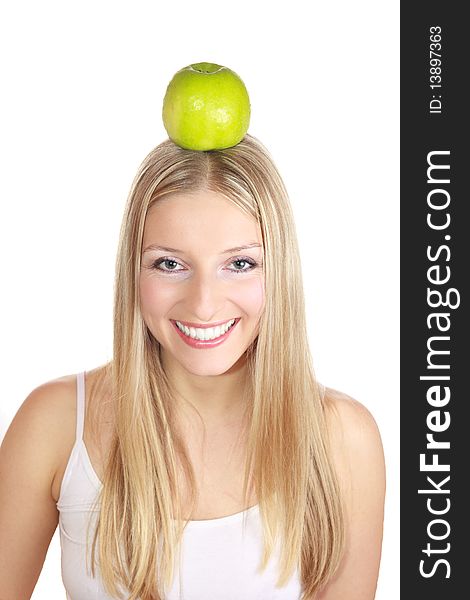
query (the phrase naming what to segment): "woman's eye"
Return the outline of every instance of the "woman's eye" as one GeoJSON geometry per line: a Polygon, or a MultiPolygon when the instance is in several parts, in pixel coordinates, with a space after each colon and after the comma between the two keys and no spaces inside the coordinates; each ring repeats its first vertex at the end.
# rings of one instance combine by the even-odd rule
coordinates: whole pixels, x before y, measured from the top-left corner
{"type": "Polygon", "coordinates": [[[257,264],[253,261],[248,259],[242,258],[238,259],[236,259],[230,264],[238,266],[234,269],[231,269],[236,272],[244,272],[252,270],[256,265],[257,264]]]}
{"type": "Polygon", "coordinates": [[[174,267],[180,264],[176,261],[172,259],[159,259],[152,264],[153,268],[162,271],[171,271],[171,272],[181,270],[174,267]],[[162,265],[164,265],[168,268],[162,268],[162,265]]]}

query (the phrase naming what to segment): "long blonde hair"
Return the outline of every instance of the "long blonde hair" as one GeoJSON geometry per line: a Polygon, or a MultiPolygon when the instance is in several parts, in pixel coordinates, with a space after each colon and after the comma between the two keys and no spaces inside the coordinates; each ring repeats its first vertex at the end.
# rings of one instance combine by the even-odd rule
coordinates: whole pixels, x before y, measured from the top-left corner
{"type": "Polygon", "coordinates": [[[244,496],[248,507],[249,490],[255,488],[263,525],[264,547],[260,568],[264,570],[277,544],[281,540],[279,587],[287,583],[295,568],[299,568],[304,598],[312,598],[338,569],[344,546],[344,515],[338,480],[331,459],[324,402],[314,376],[307,336],[301,271],[293,217],[285,187],[269,153],[257,139],[247,134],[239,144],[229,149],[205,152],[184,150],[168,140],[155,147],[144,160],[131,187],[122,224],[116,265],[113,360],[103,369],[111,382],[114,411],[114,434],[99,498],[100,509],[92,544],[92,572],[95,577],[96,548],[99,544],[99,569],[107,594],[119,598],[123,588],[130,600],[161,600],[173,578],[175,562],[186,523],[181,513],[181,467],[191,492],[192,507],[197,494],[193,468],[173,419],[171,390],[160,360],[160,344],[147,329],[140,312],[139,283],[143,234],[147,211],[159,198],[174,193],[189,193],[205,189],[222,194],[257,221],[262,231],[266,298],[257,338],[246,353],[250,400],[244,485],[244,496]]]}

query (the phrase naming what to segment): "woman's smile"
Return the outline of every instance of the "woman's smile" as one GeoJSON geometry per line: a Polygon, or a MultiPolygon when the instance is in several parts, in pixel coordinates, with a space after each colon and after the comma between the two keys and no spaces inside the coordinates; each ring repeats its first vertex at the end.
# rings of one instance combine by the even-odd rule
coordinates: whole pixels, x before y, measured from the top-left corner
{"type": "Polygon", "coordinates": [[[201,349],[204,348],[212,348],[219,345],[227,340],[229,336],[237,324],[240,319],[232,319],[221,326],[213,327],[208,326],[204,328],[197,328],[184,326],[178,321],[173,321],[177,332],[186,344],[192,347],[201,349]]]}

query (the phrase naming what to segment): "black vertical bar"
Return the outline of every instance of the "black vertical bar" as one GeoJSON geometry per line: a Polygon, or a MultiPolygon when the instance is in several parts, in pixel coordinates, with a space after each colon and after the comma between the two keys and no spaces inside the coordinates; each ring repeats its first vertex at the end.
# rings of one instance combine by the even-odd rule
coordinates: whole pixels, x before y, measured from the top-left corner
{"type": "Polygon", "coordinates": [[[470,504],[466,490],[469,479],[470,395],[466,374],[470,372],[469,330],[470,218],[466,216],[470,198],[466,183],[470,157],[466,141],[470,134],[466,93],[469,68],[469,25],[463,14],[465,3],[429,1],[425,2],[401,2],[401,247],[401,599],[452,600],[470,597],[468,578],[470,574],[469,552],[470,532],[468,512],[470,504]]]}

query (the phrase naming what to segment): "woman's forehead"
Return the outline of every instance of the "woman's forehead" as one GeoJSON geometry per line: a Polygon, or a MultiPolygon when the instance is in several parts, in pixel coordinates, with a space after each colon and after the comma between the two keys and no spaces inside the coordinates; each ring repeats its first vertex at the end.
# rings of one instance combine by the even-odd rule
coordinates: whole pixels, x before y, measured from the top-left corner
{"type": "Polygon", "coordinates": [[[180,194],[158,200],[147,213],[144,235],[144,249],[149,244],[155,244],[180,248],[183,241],[210,242],[216,243],[219,239],[223,246],[223,250],[229,248],[232,242],[233,247],[243,245],[261,243],[261,232],[257,221],[228,199],[214,192],[204,191],[192,194],[180,194]]]}
{"type": "Polygon", "coordinates": [[[161,217],[165,215],[177,214],[181,216],[186,214],[209,213],[216,213],[225,212],[232,215],[238,211],[245,214],[236,204],[221,194],[210,190],[200,190],[196,192],[180,193],[171,193],[160,198],[152,205],[147,214],[147,218],[156,213],[161,217]]]}

